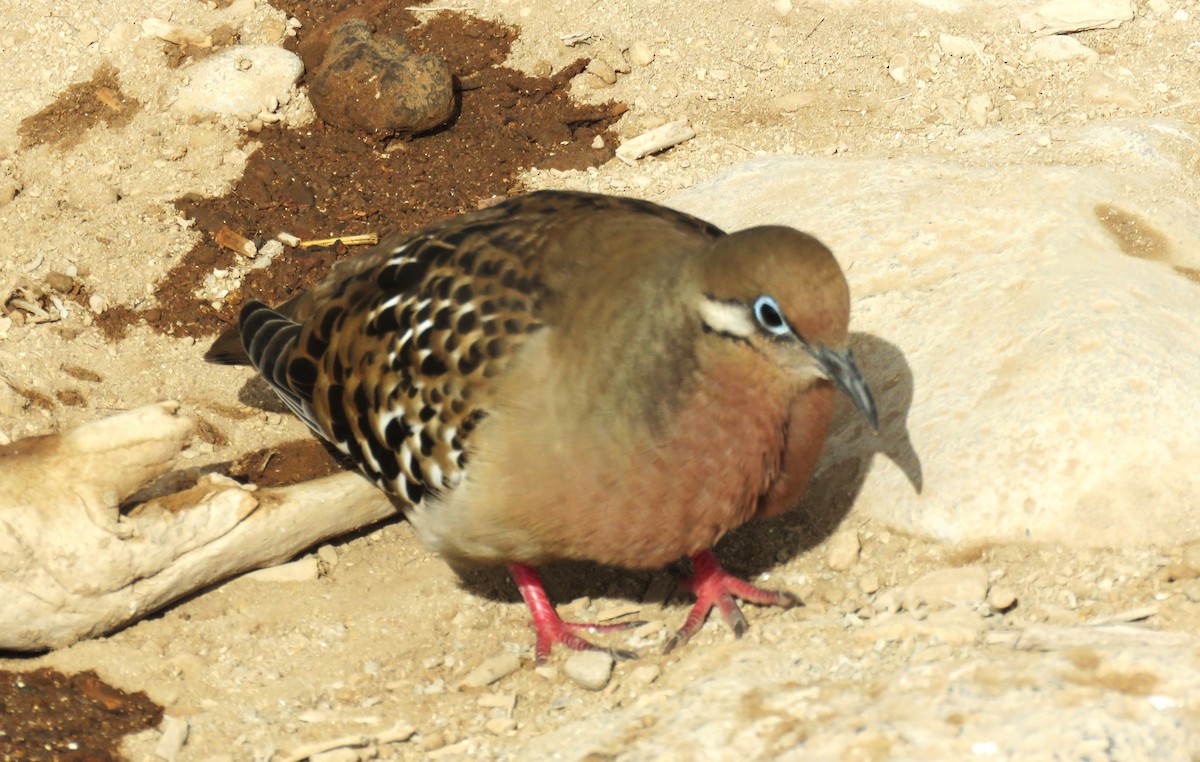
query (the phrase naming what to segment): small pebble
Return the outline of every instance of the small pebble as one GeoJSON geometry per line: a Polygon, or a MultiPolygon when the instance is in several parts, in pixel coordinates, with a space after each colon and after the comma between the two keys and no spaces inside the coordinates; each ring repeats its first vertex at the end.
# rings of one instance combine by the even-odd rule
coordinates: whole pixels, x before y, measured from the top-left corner
{"type": "Polygon", "coordinates": [[[836,533],[829,539],[827,546],[826,563],[831,570],[838,571],[845,571],[851,568],[857,561],[859,557],[861,546],[856,530],[844,530],[836,533]]]}
{"type": "Polygon", "coordinates": [[[772,7],[774,11],[778,16],[783,17],[787,16],[792,11],[793,7],[791,0],[774,0],[772,7]]]}
{"type": "Polygon", "coordinates": [[[567,659],[563,666],[563,670],[567,677],[581,687],[587,690],[598,691],[607,686],[611,678],[614,662],[612,655],[603,651],[586,651],[574,654],[567,659]]]}
{"type": "Polygon", "coordinates": [[[648,685],[656,681],[661,674],[661,670],[657,665],[649,664],[645,664],[637,667],[632,670],[629,676],[629,681],[635,685],[648,685]]]}
{"type": "Polygon", "coordinates": [[[155,748],[155,755],[169,762],[175,762],[179,757],[180,752],[187,739],[189,731],[189,724],[185,718],[170,716],[164,716],[162,724],[162,734],[155,748]]]}
{"type": "Polygon", "coordinates": [[[1006,611],[1015,605],[1017,601],[1017,595],[1011,588],[1004,586],[994,586],[989,592],[986,600],[989,607],[994,611],[1001,612],[1006,611]]]}
{"type": "Polygon", "coordinates": [[[489,732],[495,735],[503,735],[515,729],[517,723],[513,718],[506,717],[492,719],[486,722],[484,727],[489,732]]]}
{"type": "Polygon", "coordinates": [[[654,53],[647,42],[639,40],[631,44],[628,53],[629,61],[634,65],[642,67],[648,66],[654,59],[654,53]]]}
{"type": "Polygon", "coordinates": [[[479,688],[492,684],[520,669],[520,661],[517,656],[510,654],[503,654],[490,658],[482,663],[463,678],[461,685],[470,688],[479,688]]]}
{"type": "Polygon", "coordinates": [[[968,99],[967,108],[968,114],[977,127],[981,128],[986,126],[988,122],[989,116],[994,107],[991,97],[986,94],[977,94],[968,99]]]}
{"type": "Polygon", "coordinates": [[[880,581],[878,575],[872,572],[864,573],[859,579],[858,584],[859,588],[863,593],[868,595],[876,593],[880,587],[880,581]]]}
{"type": "Polygon", "coordinates": [[[928,573],[911,584],[903,594],[903,605],[906,610],[911,611],[924,607],[934,610],[947,608],[961,604],[971,604],[984,601],[988,585],[987,573],[982,567],[976,566],[955,568],[947,568],[928,573]]]}
{"type": "Polygon", "coordinates": [[[318,559],[323,562],[329,567],[335,567],[339,559],[337,551],[331,545],[323,545],[318,548],[317,553],[318,559]]]}
{"type": "Polygon", "coordinates": [[[600,80],[606,85],[612,85],[616,83],[617,79],[617,75],[612,66],[602,59],[598,58],[594,58],[587,64],[586,71],[592,74],[600,80]]]}
{"type": "Polygon", "coordinates": [[[980,48],[969,38],[954,35],[944,34],[939,34],[939,45],[943,53],[950,56],[961,57],[973,56],[980,48]]]}

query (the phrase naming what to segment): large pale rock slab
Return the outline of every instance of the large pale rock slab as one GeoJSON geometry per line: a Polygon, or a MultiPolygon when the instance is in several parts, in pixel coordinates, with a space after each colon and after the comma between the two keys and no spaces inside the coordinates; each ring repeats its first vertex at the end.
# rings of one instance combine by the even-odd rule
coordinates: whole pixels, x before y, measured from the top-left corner
{"type": "Polygon", "coordinates": [[[971,657],[904,666],[863,686],[836,680],[812,681],[794,654],[763,647],[712,650],[670,671],[632,705],[569,724],[524,745],[515,757],[570,761],[615,757],[627,762],[725,759],[820,760],[875,759],[965,760],[970,759],[1193,759],[1200,751],[1200,723],[1188,707],[1200,698],[1200,670],[1194,637],[1128,627],[1079,627],[1040,630],[1025,646],[1024,632],[996,633],[1005,645],[971,657]]]}
{"type": "Polygon", "coordinates": [[[1200,214],[1177,189],[1185,178],[1157,147],[1174,129],[1160,125],[1144,129],[1106,128],[1075,136],[1079,142],[1114,153],[1113,167],[1026,166],[968,167],[928,160],[890,161],[778,158],[751,161],[674,198],[671,204],[731,229],[766,223],[788,224],[813,233],[830,245],[847,272],[853,294],[852,345],[880,404],[881,433],[876,437],[840,400],[834,430],[802,510],[827,513],[832,524],[853,506],[893,527],[951,541],[1028,539],[1094,546],[1172,545],[1200,538],[1200,351],[1200,214]]]}

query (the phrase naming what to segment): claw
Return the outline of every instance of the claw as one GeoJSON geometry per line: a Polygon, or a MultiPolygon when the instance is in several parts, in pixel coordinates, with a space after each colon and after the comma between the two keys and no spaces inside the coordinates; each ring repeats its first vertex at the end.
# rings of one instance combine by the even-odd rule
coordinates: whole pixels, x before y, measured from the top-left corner
{"type": "Polygon", "coordinates": [[[706,550],[691,556],[693,574],[680,580],[680,586],[694,593],[698,597],[684,624],[666,644],[663,654],[668,654],[688,641],[702,626],[714,606],[720,611],[722,617],[737,637],[742,637],[748,628],[748,624],[734,598],[761,605],[771,605],[789,608],[801,604],[801,599],[789,592],[765,590],[727,573],[716,560],[711,551],[706,550]]]}
{"type": "Polygon", "coordinates": [[[645,623],[638,621],[600,624],[565,622],[560,618],[549,601],[537,571],[531,567],[523,564],[509,564],[509,570],[530,610],[536,632],[536,662],[541,665],[548,660],[553,646],[562,645],[575,651],[600,651],[608,653],[615,659],[630,660],[638,658],[632,651],[598,646],[574,633],[583,631],[598,632],[609,632],[627,630],[645,623]]]}

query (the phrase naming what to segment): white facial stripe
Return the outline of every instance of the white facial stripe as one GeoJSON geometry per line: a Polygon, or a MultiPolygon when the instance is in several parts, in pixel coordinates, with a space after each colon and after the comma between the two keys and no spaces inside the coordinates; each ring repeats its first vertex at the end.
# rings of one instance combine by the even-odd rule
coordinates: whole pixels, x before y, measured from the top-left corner
{"type": "Polygon", "coordinates": [[[755,332],[755,324],[748,310],[743,305],[733,304],[716,301],[707,297],[701,297],[700,313],[703,320],[711,329],[719,333],[728,334],[742,338],[747,338],[755,332]]]}

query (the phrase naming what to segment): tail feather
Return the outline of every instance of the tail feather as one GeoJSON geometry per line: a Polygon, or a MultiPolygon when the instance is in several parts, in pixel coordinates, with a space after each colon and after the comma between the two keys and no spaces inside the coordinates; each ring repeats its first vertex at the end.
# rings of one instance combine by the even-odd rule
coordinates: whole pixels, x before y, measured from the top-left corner
{"type": "Polygon", "coordinates": [[[228,330],[222,334],[205,355],[205,360],[227,364],[250,364],[257,370],[289,408],[318,435],[325,436],[315,420],[309,399],[290,383],[287,376],[288,364],[301,332],[301,325],[288,317],[260,302],[250,301],[243,306],[236,332],[231,335],[238,341],[234,346],[228,330]]]}
{"type": "Polygon", "coordinates": [[[235,325],[224,330],[213,343],[204,356],[204,360],[211,363],[227,365],[250,365],[251,362],[242,345],[241,334],[239,326],[235,325]]]}

